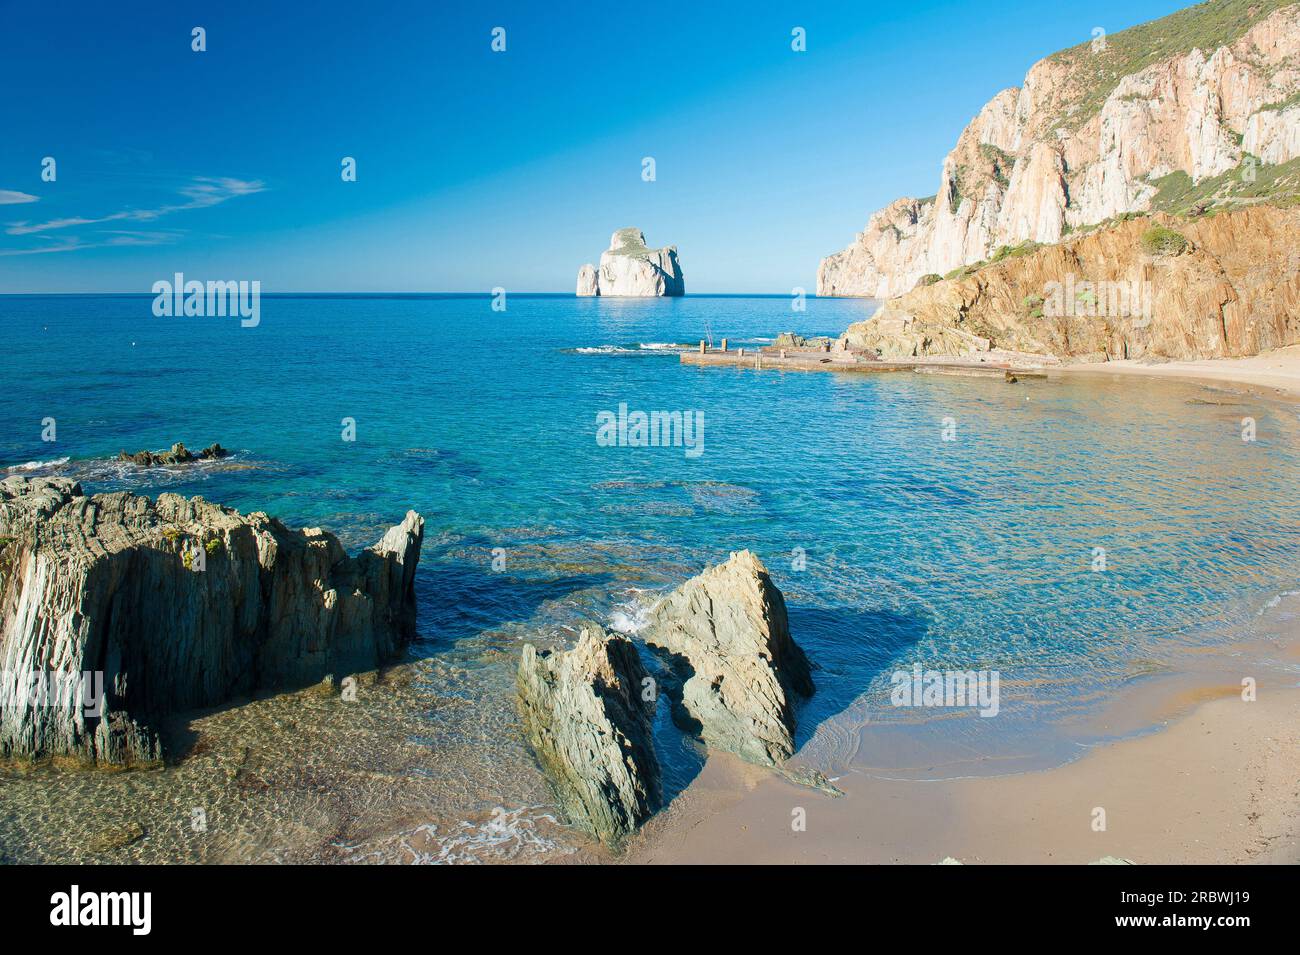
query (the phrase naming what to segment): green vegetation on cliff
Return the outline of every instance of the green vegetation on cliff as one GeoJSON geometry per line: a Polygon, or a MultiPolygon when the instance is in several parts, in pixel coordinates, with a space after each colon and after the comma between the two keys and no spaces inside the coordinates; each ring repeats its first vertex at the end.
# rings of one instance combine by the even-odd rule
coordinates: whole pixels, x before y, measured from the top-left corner
{"type": "Polygon", "coordinates": [[[1163,18],[1077,45],[1048,57],[1070,67],[1073,85],[1067,95],[1064,114],[1058,124],[1075,130],[1097,113],[1122,78],[1175,56],[1199,49],[1208,52],[1237,40],[1252,26],[1278,9],[1295,4],[1295,0],[1212,0],[1175,12],[1163,18]]]}
{"type": "Polygon", "coordinates": [[[1160,225],[1156,225],[1146,230],[1140,238],[1140,244],[1144,252],[1153,255],[1178,255],[1188,247],[1188,241],[1185,236],[1175,230],[1160,225]]]}
{"type": "Polygon", "coordinates": [[[1284,207],[1300,204],[1300,157],[1278,165],[1263,165],[1255,157],[1247,155],[1240,166],[1195,184],[1187,173],[1180,170],[1150,181],[1157,190],[1151,201],[1151,211],[1161,211],[1180,216],[1192,216],[1213,212],[1216,208],[1265,201],[1284,207]]]}

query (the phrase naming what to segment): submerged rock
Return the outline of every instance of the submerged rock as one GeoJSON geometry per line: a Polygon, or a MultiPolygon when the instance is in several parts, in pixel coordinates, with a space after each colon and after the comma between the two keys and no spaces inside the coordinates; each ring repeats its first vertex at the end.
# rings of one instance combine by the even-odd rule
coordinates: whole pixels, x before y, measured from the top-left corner
{"type": "Polygon", "coordinates": [[[198,460],[216,460],[228,456],[229,452],[218,443],[214,443],[208,447],[201,450],[197,455],[187,449],[183,443],[177,442],[169,450],[156,452],[143,450],[130,454],[125,451],[119,453],[118,460],[134,463],[145,467],[191,463],[198,460]]]}
{"type": "Polygon", "coordinates": [[[528,740],[556,790],[561,804],[572,822],[593,833],[607,845],[615,848],[661,805],[660,771],[651,736],[652,705],[640,701],[646,674],[634,645],[627,638],[595,628],[584,630],[574,649],[539,654],[533,645],[524,645],[517,678],[521,712],[528,740]]]}
{"type": "Polygon", "coordinates": [[[673,669],[684,679],[675,714],[680,722],[697,731],[709,746],[734,752],[749,762],[773,766],[794,755],[794,693],[810,697],[815,690],[807,658],[790,636],[785,601],[756,555],[746,549],[731,554],[728,562],[709,568],[671,593],[651,613],[646,631],[646,641],[667,651],[673,669]]]}
{"type": "Polygon", "coordinates": [[[108,829],[93,835],[88,840],[87,847],[91,852],[98,853],[106,852],[133,844],[145,838],[148,832],[138,823],[131,822],[124,825],[108,829]]]}
{"type": "Polygon", "coordinates": [[[651,250],[646,246],[644,234],[638,228],[624,228],[613,233],[609,249],[602,253],[599,268],[589,264],[583,265],[578,272],[576,295],[581,296],[621,296],[648,297],[684,295],[684,280],[674,246],[651,250]]]}
{"type": "Polygon", "coordinates": [[[162,493],[155,501],[126,492],[88,496],[71,479],[10,477],[0,486],[0,758],[68,757],[105,766],[153,763],[162,757],[156,730],[160,717],[262,691],[308,687],[328,673],[368,671],[396,657],[414,631],[414,576],[422,542],[423,519],[412,510],[373,547],[350,558],[335,536],[317,528],[293,530],[262,513],[244,514],[200,499],[162,493]],[[102,698],[93,705],[95,674],[101,674],[102,698]],[[91,674],[89,694],[80,675],[91,674]]]}

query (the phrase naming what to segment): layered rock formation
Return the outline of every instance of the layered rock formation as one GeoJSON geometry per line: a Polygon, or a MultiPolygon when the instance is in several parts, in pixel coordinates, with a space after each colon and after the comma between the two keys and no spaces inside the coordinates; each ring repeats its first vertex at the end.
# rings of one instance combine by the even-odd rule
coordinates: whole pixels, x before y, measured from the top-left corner
{"type": "Polygon", "coordinates": [[[523,647],[517,678],[520,706],[527,738],[549,778],[570,821],[597,836],[604,844],[616,848],[660,807],[660,771],[650,730],[654,703],[641,701],[646,675],[634,645],[625,638],[593,627],[585,630],[573,650],[539,654],[531,644],[523,647]]]}
{"type": "Polygon", "coordinates": [[[887,359],[932,356],[971,356],[994,349],[1028,353],[1063,360],[1101,361],[1119,358],[1199,359],[1243,356],[1300,342],[1300,210],[1263,205],[1186,220],[1160,215],[1127,219],[1110,227],[986,265],[960,277],[918,288],[884,304],[870,319],[851,325],[842,337],[850,348],[869,351],[887,359]]]}
{"type": "Polygon", "coordinates": [[[940,276],[1022,242],[1055,243],[1070,232],[1128,212],[1183,211],[1187,206],[1253,200],[1287,189],[1295,176],[1277,174],[1300,155],[1300,5],[1274,0],[1215,0],[1041,60],[1031,68],[1022,87],[1002,91],[968,124],[944,162],[936,196],[900,199],[872,215],[852,245],[820,262],[817,294],[889,297],[906,293],[926,276],[940,276]]]}
{"type": "Polygon", "coordinates": [[[128,765],[156,761],[161,755],[156,729],[160,717],[260,691],[310,685],[326,675],[369,670],[395,657],[414,631],[414,576],[422,542],[423,518],[411,511],[372,548],[350,558],[334,536],[317,528],[293,530],[260,512],[247,515],[195,498],[163,493],[154,501],[125,492],[86,496],[78,483],[65,479],[8,477],[0,487],[0,758],[68,757],[97,764],[128,765]],[[103,699],[96,708],[66,681],[82,674],[102,674],[103,699]],[[63,688],[55,695],[32,696],[33,680],[63,688]]]}
{"type": "MultiPolygon", "coordinates": [[[[793,754],[794,696],[814,693],[807,658],[790,637],[784,599],[755,555],[743,550],[684,584],[661,601],[650,616],[648,641],[668,658],[675,721],[712,747],[729,750],[754,763],[775,767],[794,781],[838,793],[821,774],[811,771],[786,772],[779,764],[793,754]]],[[[525,644],[516,677],[525,733],[570,820],[615,849],[661,805],[660,770],[651,729],[658,692],[642,665],[634,643],[593,626],[584,629],[574,649],[543,654],[525,644]]]]}
{"type": "Polygon", "coordinates": [[[758,557],[744,549],[685,583],[657,605],[647,622],[646,641],[667,651],[675,669],[684,677],[677,715],[711,747],[727,750],[760,765],[777,765],[794,754],[794,695],[811,696],[814,690],[807,658],[790,636],[785,602],[758,557]]]}
{"type": "Polygon", "coordinates": [[[609,248],[601,255],[599,268],[587,263],[579,269],[576,295],[581,296],[626,296],[647,297],[684,295],[684,281],[674,245],[658,249],[647,248],[644,235],[638,228],[624,228],[613,233],[609,248]]]}

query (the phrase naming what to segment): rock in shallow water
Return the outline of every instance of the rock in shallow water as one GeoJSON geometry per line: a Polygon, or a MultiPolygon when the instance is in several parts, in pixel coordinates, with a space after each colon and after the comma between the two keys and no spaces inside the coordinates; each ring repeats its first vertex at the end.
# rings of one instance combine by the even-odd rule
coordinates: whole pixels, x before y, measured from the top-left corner
{"type": "Polygon", "coordinates": [[[756,555],[746,549],[731,554],[728,562],[709,568],[671,593],[651,613],[646,631],[646,641],[667,651],[673,669],[684,678],[676,716],[699,733],[708,746],[733,752],[746,760],[761,765],[777,765],[794,754],[794,693],[810,697],[815,690],[806,656],[790,636],[785,601],[756,555]]]}
{"type": "Polygon", "coordinates": [[[597,836],[605,845],[615,848],[661,805],[660,770],[651,735],[652,703],[642,703],[641,695],[646,674],[634,645],[624,637],[594,628],[584,630],[574,649],[539,654],[533,645],[524,645],[518,671],[519,701],[527,738],[548,776],[570,821],[597,836]]]}
{"type": "Polygon", "coordinates": [[[414,630],[414,576],[423,536],[423,519],[412,510],[373,547],[349,558],[335,536],[317,528],[293,530],[262,513],[244,514],[200,499],[162,493],[155,501],[124,492],[86,496],[78,483],[66,479],[9,477],[0,487],[0,758],[66,757],[107,766],[155,762],[162,756],[155,726],[161,717],[265,690],[306,687],[328,673],[370,670],[396,657],[414,630]],[[102,706],[86,708],[81,686],[66,683],[84,673],[102,673],[102,706]],[[33,675],[60,691],[52,697],[32,699],[33,675]]]}
{"type": "MultiPolygon", "coordinates": [[[[676,721],[713,747],[733,751],[750,762],[774,767],[793,782],[841,794],[822,774],[806,769],[787,770],[778,765],[793,754],[793,694],[810,695],[815,692],[806,657],[790,636],[784,600],[757,556],[742,550],[682,585],[657,605],[649,619],[647,642],[663,650],[680,685],[670,688],[676,721]]],[[[632,641],[591,625],[572,650],[540,654],[532,645],[525,645],[518,669],[518,692],[525,733],[570,820],[615,849],[661,805],[660,771],[652,731],[654,702],[642,699],[642,688],[653,687],[632,641]]]]}

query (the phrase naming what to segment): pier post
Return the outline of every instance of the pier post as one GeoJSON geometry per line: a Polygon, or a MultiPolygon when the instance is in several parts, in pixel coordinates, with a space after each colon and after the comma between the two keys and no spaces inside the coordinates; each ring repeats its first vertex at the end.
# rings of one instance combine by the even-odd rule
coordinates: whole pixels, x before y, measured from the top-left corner
{"type": "Polygon", "coordinates": [[[699,345],[699,354],[704,355],[706,352],[706,344],[705,340],[700,340],[699,345]]]}
{"type": "Polygon", "coordinates": [[[728,350],[728,338],[721,338],[721,351],[725,354],[728,350]]]}
{"type": "Polygon", "coordinates": [[[742,346],[738,351],[738,353],[739,357],[743,358],[745,354],[745,350],[742,346]]]}

